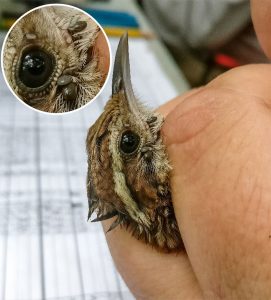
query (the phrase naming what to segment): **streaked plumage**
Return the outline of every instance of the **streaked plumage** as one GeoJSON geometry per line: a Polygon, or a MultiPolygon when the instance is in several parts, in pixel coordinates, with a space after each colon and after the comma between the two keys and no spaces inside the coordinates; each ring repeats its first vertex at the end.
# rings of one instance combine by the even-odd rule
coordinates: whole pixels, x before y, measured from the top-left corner
{"type": "Polygon", "coordinates": [[[183,246],[173,209],[169,181],[170,167],[164,144],[160,135],[160,131],[164,118],[159,114],[151,111],[142,105],[135,97],[131,85],[128,48],[128,38],[125,34],[120,41],[115,60],[112,89],[112,97],[108,102],[102,114],[96,122],[89,130],[87,139],[88,169],[87,185],[89,206],[89,217],[96,211],[98,221],[115,217],[109,230],[113,229],[117,226],[123,227],[130,231],[135,237],[163,251],[177,251],[183,246]]]}
{"type": "Polygon", "coordinates": [[[20,20],[11,31],[7,39],[4,50],[4,65],[5,75],[10,85],[15,92],[24,102],[33,107],[46,112],[66,112],[79,108],[91,100],[99,91],[104,82],[106,74],[101,74],[98,68],[98,57],[94,47],[97,36],[100,31],[99,26],[86,15],[79,11],[69,7],[61,6],[51,6],[37,9],[31,12],[20,20]],[[48,81],[45,75],[40,84],[36,82],[33,88],[33,81],[36,77],[28,77],[23,73],[22,68],[29,67],[29,62],[33,62],[26,56],[30,51],[33,58],[33,51],[35,51],[35,55],[43,55],[41,61],[45,61],[43,68],[47,69],[48,81]]]}

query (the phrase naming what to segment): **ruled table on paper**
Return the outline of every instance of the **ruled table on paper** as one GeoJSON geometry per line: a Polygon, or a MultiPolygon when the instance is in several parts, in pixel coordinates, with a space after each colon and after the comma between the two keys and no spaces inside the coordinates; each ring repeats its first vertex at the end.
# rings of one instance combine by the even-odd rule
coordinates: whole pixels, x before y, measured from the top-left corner
{"type": "MultiPolygon", "coordinates": [[[[115,268],[106,243],[105,237],[100,224],[86,222],[88,212],[85,182],[87,168],[85,146],[87,130],[100,114],[110,95],[111,87],[111,79],[98,99],[83,109],[73,113],[61,116],[53,116],[35,112],[16,100],[7,87],[1,73],[0,78],[0,272],[0,300],[65,300],[120,299],[127,300],[134,299],[115,268]]],[[[160,67],[159,62],[148,47],[148,42],[141,40],[130,40],[131,73],[136,96],[154,108],[175,96],[177,92],[160,67]]],[[[118,40],[111,39],[113,58],[118,40]]]]}

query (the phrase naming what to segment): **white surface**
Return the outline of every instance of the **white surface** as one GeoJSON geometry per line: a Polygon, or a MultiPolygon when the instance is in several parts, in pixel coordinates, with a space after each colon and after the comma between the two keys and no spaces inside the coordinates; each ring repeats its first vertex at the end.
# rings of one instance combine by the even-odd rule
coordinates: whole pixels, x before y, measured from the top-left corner
{"type": "MultiPolygon", "coordinates": [[[[104,103],[108,100],[111,90],[109,83],[101,97],[84,109],[65,116],[49,116],[32,111],[16,100],[6,87],[1,74],[0,79],[0,137],[1,141],[0,152],[0,300],[29,300],[52,299],[74,300],[103,299],[121,299],[128,300],[133,298],[114,267],[100,224],[86,222],[88,209],[87,204],[85,181],[87,167],[85,149],[85,141],[87,130],[100,114],[104,103]]],[[[163,72],[158,61],[148,47],[148,42],[140,40],[130,40],[130,50],[132,77],[136,93],[140,99],[155,107],[173,97],[178,93],[163,72]]],[[[117,40],[111,39],[112,47],[116,48],[117,40]]]]}

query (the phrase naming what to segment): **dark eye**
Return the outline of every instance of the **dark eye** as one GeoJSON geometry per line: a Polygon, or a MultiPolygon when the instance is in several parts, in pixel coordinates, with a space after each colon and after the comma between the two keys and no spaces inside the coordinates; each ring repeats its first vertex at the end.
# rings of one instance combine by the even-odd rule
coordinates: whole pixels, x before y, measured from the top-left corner
{"type": "Polygon", "coordinates": [[[140,141],[140,137],[135,133],[131,131],[125,131],[122,135],[120,142],[120,148],[123,153],[127,154],[131,154],[135,152],[138,148],[140,141]]]}
{"type": "Polygon", "coordinates": [[[30,88],[35,88],[43,86],[48,80],[52,74],[54,70],[54,60],[52,56],[44,51],[39,49],[31,49],[22,54],[19,71],[19,78],[24,85],[30,88]]]}

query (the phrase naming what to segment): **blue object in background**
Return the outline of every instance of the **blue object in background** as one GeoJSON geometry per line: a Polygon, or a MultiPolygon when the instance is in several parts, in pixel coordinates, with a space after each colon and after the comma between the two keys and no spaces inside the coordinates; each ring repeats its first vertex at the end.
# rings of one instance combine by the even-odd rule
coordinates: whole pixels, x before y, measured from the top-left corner
{"type": "Polygon", "coordinates": [[[100,10],[96,9],[82,8],[83,10],[89,14],[95,19],[98,21],[101,26],[114,27],[124,27],[135,28],[139,28],[139,24],[135,16],[131,15],[130,13],[118,11],[100,10]]]}

